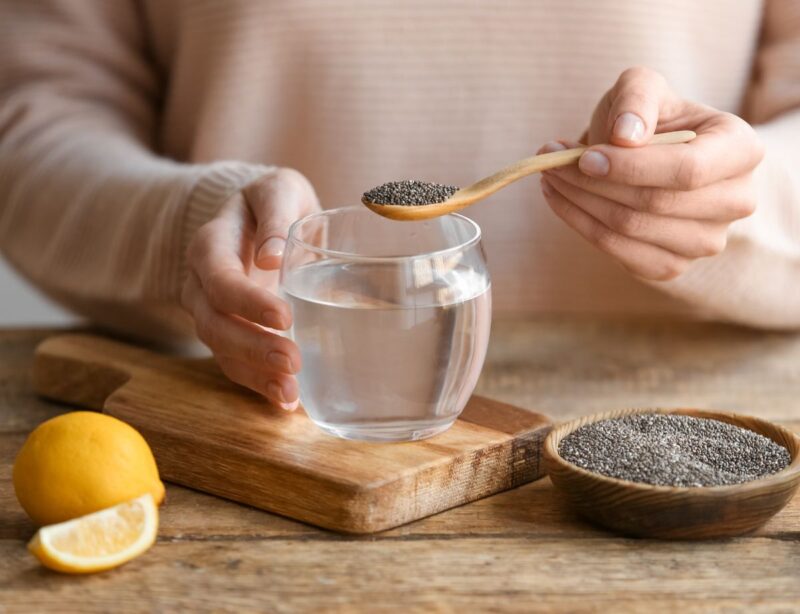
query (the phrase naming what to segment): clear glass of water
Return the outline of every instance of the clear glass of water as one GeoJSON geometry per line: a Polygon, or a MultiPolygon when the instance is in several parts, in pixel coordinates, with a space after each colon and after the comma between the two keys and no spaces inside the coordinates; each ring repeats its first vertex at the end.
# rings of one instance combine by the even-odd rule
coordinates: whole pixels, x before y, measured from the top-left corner
{"type": "Polygon", "coordinates": [[[491,288],[478,225],[464,216],[453,214],[423,222],[398,222],[384,219],[362,206],[325,211],[299,220],[290,229],[281,272],[281,291],[293,309],[292,337],[299,345],[303,363],[299,378],[301,403],[310,418],[324,431],[343,438],[384,442],[417,440],[430,437],[449,428],[461,412],[474,389],[486,355],[491,321],[491,288]]]}

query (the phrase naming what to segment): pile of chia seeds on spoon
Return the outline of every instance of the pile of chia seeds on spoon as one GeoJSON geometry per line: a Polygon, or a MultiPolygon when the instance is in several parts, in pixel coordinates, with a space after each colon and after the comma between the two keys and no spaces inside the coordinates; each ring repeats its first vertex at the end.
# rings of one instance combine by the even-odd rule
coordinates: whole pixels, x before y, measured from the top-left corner
{"type": "Polygon", "coordinates": [[[731,485],[755,480],[780,471],[789,465],[791,458],[787,449],[770,439],[752,431],[716,420],[673,414],[637,414],[588,424],[571,433],[560,442],[559,453],[564,459],[587,470],[618,479],[663,486],[692,487],[731,485]]]}
{"type": "Polygon", "coordinates": [[[363,194],[364,198],[371,203],[387,205],[420,205],[440,203],[450,198],[459,188],[455,186],[451,186],[435,183],[431,183],[414,180],[402,180],[404,181],[389,182],[374,188],[363,194]]]}

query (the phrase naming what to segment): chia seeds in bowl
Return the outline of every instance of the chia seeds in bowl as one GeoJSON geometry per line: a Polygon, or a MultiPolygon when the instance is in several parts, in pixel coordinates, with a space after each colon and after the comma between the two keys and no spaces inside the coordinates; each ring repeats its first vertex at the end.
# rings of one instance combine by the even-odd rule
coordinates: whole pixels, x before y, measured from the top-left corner
{"type": "Polygon", "coordinates": [[[791,462],[790,453],[785,447],[756,432],[717,420],[676,414],[648,414],[644,413],[603,420],[582,426],[563,438],[557,450],[563,459],[586,470],[617,479],[660,486],[685,487],[709,487],[739,484],[769,476],[786,468],[791,462]]]}

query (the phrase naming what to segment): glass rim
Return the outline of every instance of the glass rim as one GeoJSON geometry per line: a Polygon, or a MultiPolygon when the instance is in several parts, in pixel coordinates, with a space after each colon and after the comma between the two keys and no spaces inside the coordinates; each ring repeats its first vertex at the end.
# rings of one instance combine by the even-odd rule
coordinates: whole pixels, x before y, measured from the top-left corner
{"type": "MultiPolygon", "coordinates": [[[[351,205],[335,208],[309,214],[302,218],[293,222],[290,226],[287,235],[287,241],[297,245],[312,252],[322,255],[336,257],[356,261],[387,262],[400,262],[442,256],[468,249],[479,243],[482,237],[481,227],[473,220],[463,215],[456,213],[449,213],[440,217],[449,218],[454,218],[466,223],[473,230],[473,236],[458,244],[438,250],[411,255],[399,256],[372,256],[337,250],[333,250],[312,245],[296,236],[296,230],[303,224],[313,219],[328,217],[344,212],[351,211],[368,212],[374,215],[379,216],[362,205],[351,205]]],[[[399,221],[396,223],[405,224],[409,222],[399,221]]]]}

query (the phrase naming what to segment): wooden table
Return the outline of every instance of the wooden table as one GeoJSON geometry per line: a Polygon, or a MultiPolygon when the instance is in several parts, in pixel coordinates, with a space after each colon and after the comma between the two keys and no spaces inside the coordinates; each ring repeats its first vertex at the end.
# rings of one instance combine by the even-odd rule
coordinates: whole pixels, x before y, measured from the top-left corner
{"type": "MultiPolygon", "coordinates": [[[[34,531],[16,502],[11,484],[12,459],[32,426],[66,409],[33,397],[30,391],[29,369],[33,347],[51,331],[0,331],[0,613],[22,611],[312,611],[476,611],[697,610],[796,611],[800,608],[800,497],[753,536],[726,541],[689,543],[623,539],[587,526],[565,508],[547,479],[372,537],[344,537],[175,486],[169,486],[158,542],[146,555],[115,571],[90,577],[67,577],[41,569],[23,547],[34,531]]],[[[614,407],[690,405],[738,410],[785,422],[800,430],[800,335],[765,333],[714,325],[636,321],[550,319],[496,324],[488,364],[480,385],[480,393],[543,411],[558,420],[614,407]]]]}

